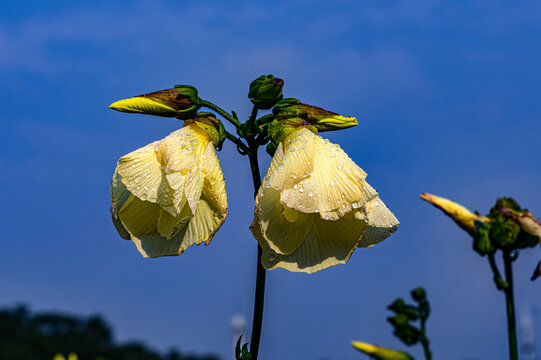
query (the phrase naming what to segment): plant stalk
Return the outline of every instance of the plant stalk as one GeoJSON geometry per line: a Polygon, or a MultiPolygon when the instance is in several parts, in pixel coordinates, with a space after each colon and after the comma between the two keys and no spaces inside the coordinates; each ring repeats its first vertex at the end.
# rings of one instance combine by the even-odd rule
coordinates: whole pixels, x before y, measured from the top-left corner
{"type": "MultiPolygon", "coordinates": [[[[266,271],[261,264],[262,248],[258,245],[256,280],[252,331],[250,345],[250,351],[253,360],[257,360],[260,340],[263,316],[264,299],[265,283],[266,271]]],[[[254,199],[261,185],[261,179],[257,155],[258,146],[253,136],[247,138],[249,149],[248,157],[249,157],[250,164],[254,189],[254,199]]]]}
{"type": "Polygon", "coordinates": [[[432,353],[429,347],[429,341],[426,335],[426,317],[421,317],[421,334],[422,332],[421,342],[423,349],[425,357],[425,360],[431,360],[432,358],[432,353]]]}
{"type": "Polygon", "coordinates": [[[509,356],[510,360],[518,360],[517,334],[514,298],[513,288],[512,259],[510,252],[504,250],[503,255],[506,281],[508,285],[504,290],[506,298],[507,320],[508,329],[509,351],[509,356]]]}

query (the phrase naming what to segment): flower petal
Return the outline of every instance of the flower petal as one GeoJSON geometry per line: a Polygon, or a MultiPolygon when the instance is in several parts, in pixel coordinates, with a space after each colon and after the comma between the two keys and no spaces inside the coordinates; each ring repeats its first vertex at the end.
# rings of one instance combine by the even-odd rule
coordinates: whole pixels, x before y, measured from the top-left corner
{"type": "Polygon", "coordinates": [[[228,207],[225,189],[225,183],[222,171],[214,149],[214,145],[212,142],[207,145],[204,156],[202,166],[204,179],[203,190],[204,195],[212,205],[214,207],[218,210],[220,214],[227,214],[228,210],[228,207]]]}
{"type": "Polygon", "coordinates": [[[129,233],[135,236],[138,236],[151,233],[156,231],[156,226],[159,216],[160,206],[158,204],[142,200],[132,194],[129,197],[120,210],[118,214],[118,217],[129,233]]]}
{"type": "Polygon", "coordinates": [[[179,215],[175,217],[161,209],[157,223],[157,229],[160,235],[168,240],[169,240],[173,237],[186,225],[193,215],[189,207],[185,205],[183,209],[179,215]]]}
{"type": "Polygon", "coordinates": [[[377,196],[377,192],[365,181],[366,173],[352,161],[338,145],[333,144],[303,127],[284,140],[284,156],[281,163],[285,164],[298,161],[298,157],[291,156],[290,147],[296,144],[311,144],[308,151],[301,158],[311,164],[312,168],[307,176],[298,177],[290,186],[283,186],[280,201],[288,207],[307,213],[319,212],[322,218],[331,219],[336,219],[353,210],[359,208],[372,199],[377,196]]]}
{"type": "Polygon", "coordinates": [[[162,165],[158,160],[156,153],[159,149],[160,141],[156,141],[120,158],[117,167],[117,172],[121,175],[121,179],[123,183],[130,192],[141,200],[155,203],[159,203],[159,194],[166,192],[169,185],[166,180],[162,175],[162,165]]]}
{"type": "Polygon", "coordinates": [[[169,240],[163,237],[157,232],[140,236],[132,236],[132,240],[140,252],[145,257],[155,257],[173,255],[180,255],[190,246],[194,244],[199,245],[203,242],[210,243],[215,232],[218,230],[225,220],[225,216],[220,215],[212,206],[203,195],[197,209],[196,214],[169,240]]]}
{"type": "Polygon", "coordinates": [[[368,223],[368,227],[364,233],[357,247],[366,247],[374,245],[382,241],[394,233],[398,228],[400,223],[391,211],[387,207],[379,197],[377,197],[366,204],[363,209],[368,223]]]}
{"type": "Polygon", "coordinates": [[[115,102],[108,107],[118,111],[133,113],[152,114],[158,115],[174,116],[179,112],[171,107],[158,102],[146,97],[132,97],[134,98],[125,99],[115,102]]]}
{"type": "Polygon", "coordinates": [[[279,254],[289,254],[299,247],[309,233],[312,226],[313,217],[307,214],[282,206],[279,199],[280,193],[273,188],[269,188],[257,196],[256,203],[255,218],[252,226],[259,227],[264,239],[266,239],[266,244],[275,252],[279,254]]]}
{"type": "MultiPolygon", "coordinates": [[[[278,254],[269,247],[264,240],[259,242],[263,249],[262,264],[268,271],[280,267],[295,272],[301,272],[312,273],[338,264],[342,264],[347,262],[357,245],[359,239],[367,227],[365,220],[357,220],[353,214],[348,214],[336,221],[325,221],[315,214],[312,214],[307,216],[313,217],[313,225],[306,239],[295,251],[288,255],[278,254]]],[[[262,235],[254,231],[254,236],[262,235]]]]}

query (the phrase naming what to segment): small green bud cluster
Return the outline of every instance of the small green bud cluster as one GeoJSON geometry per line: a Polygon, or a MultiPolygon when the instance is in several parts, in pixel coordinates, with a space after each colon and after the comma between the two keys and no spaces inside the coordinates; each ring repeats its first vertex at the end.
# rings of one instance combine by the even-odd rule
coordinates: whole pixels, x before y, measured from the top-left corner
{"type": "Polygon", "coordinates": [[[398,298],[388,306],[388,309],[395,313],[395,315],[388,318],[388,322],[392,325],[394,329],[393,334],[403,341],[406,345],[410,346],[422,342],[428,342],[424,332],[424,325],[430,313],[430,306],[426,296],[426,292],[421,286],[411,291],[411,295],[416,304],[416,305],[407,304],[402,298],[398,298]],[[417,327],[412,324],[418,320],[421,322],[421,326],[417,327]]]}

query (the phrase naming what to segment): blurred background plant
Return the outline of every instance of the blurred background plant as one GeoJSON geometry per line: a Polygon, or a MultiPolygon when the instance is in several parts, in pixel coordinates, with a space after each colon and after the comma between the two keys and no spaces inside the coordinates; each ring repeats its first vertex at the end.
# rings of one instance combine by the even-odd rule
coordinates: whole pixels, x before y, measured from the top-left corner
{"type": "MultiPolygon", "coordinates": [[[[486,216],[481,216],[478,212],[473,213],[463,206],[452,201],[432,194],[423,193],[420,198],[437,207],[454,220],[456,224],[471,235],[473,239],[473,250],[482,256],[486,256],[493,274],[493,280],[497,289],[506,295],[507,328],[509,345],[509,359],[518,360],[518,354],[516,320],[516,315],[513,286],[513,262],[517,260],[520,250],[531,247],[535,247],[541,240],[541,223],[526,209],[522,209],[518,203],[512,198],[508,197],[499,198],[486,216]],[[502,275],[496,259],[496,253],[501,253],[502,262],[504,270],[502,275]]],[[[531,281],[535,280],[540,274],[541,261],[535,268],[531,281]]]]}
{"type": "MultiPolygon", "coordinates": [[[[430,305],[427,298],[425,289],[421,287],[417,287],[411,291],[411,296],[416,304],[407,304],[403,298],[398,298],[387,307],[391,311],[395,314],[387,319],[394,329],[393,334],[409,347],[417,344],[421,344],[423,349],[425,360],[432,360],[432,352],[429,345],[430,343],[426,334],[426,322],[430,313],[430,305]]],[[[352,341],[352,346],[358,350],[377,360],[410,360],[415,359],[411,355],[405,352],[387,348],[380,346],[357,341],[352,341]]]]}
{"type": "Polygon", "coordinates": [[[0,359],[13,360],[42,360],[47,359],[66,360],[220,360],[215,355],[197,355],[183,354],[175,349],[171,349],[165,354],[161,354],[139,342],[135,341],[120,344],[115,341],[109,324],[99,316],[82,317],[57,313],[49,313],[45,312],[32,314],[24,305],[13,308],[0,310],[0,359]]]}

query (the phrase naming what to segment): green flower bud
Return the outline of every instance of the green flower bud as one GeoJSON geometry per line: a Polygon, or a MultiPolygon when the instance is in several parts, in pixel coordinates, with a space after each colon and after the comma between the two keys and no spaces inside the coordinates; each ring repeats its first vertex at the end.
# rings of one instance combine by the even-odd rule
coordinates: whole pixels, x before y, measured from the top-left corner
{"type": "Polygon", "coordinates": [[[367,343],[356,341],[352,341],[351,344],[354,348],[368,355],[373,359],[380,360],[413,360],[414,358],[410,355],[404,352],[391,349],[367,343]]]}
{"type": "Polygon", "coordinates": [[[251,82],[250,86],[248,96],[253,104],[259,109],[270,109],[279,101],[283,98],[282,90],[284,83],[282,79],[274,77],[273,75],[263,75],[251,82]]]}
{"type": "Polygon", "coordinates": [[[137,113],[167,117],[176,117],[183,120],[193,118],[200,107],[200,100],[196,88],[188,85],[176,85],[171,89],[167,89],[141,95],[131,98],[118,101],[108,106],[112,109],[123,112],[137,113]]]}
{"type": "Polygon", "coordinates": [[[338,130],[358,125],[355,117],[344,117],[336,113],[328,111],[318,107],[301,103],[298,99],[288,98],[282,100],[274,106],[273,111],[277,120],[285,120],[293,118],[297,118],[303,120],[316,127],[319,132],[338,130]]]}
{"type": "Polygon", "coordinates": [[[422,287],[418,287],[411,291],[411,295],[414,300],[418,302],[425,301],[426,299],[426,292],[424,288],[422,287]]]}
{"type": "Polygon", "coordinates": [[[195,124],[206,131],[207,131],[213,142],[216,148],[220,149],[226,137],[225,129],[223,125],[216,117],[213,113],[207,112],[199,112],[194,119],[188,120],[185,121],[184,126],[191,124],[195,124]]]}

